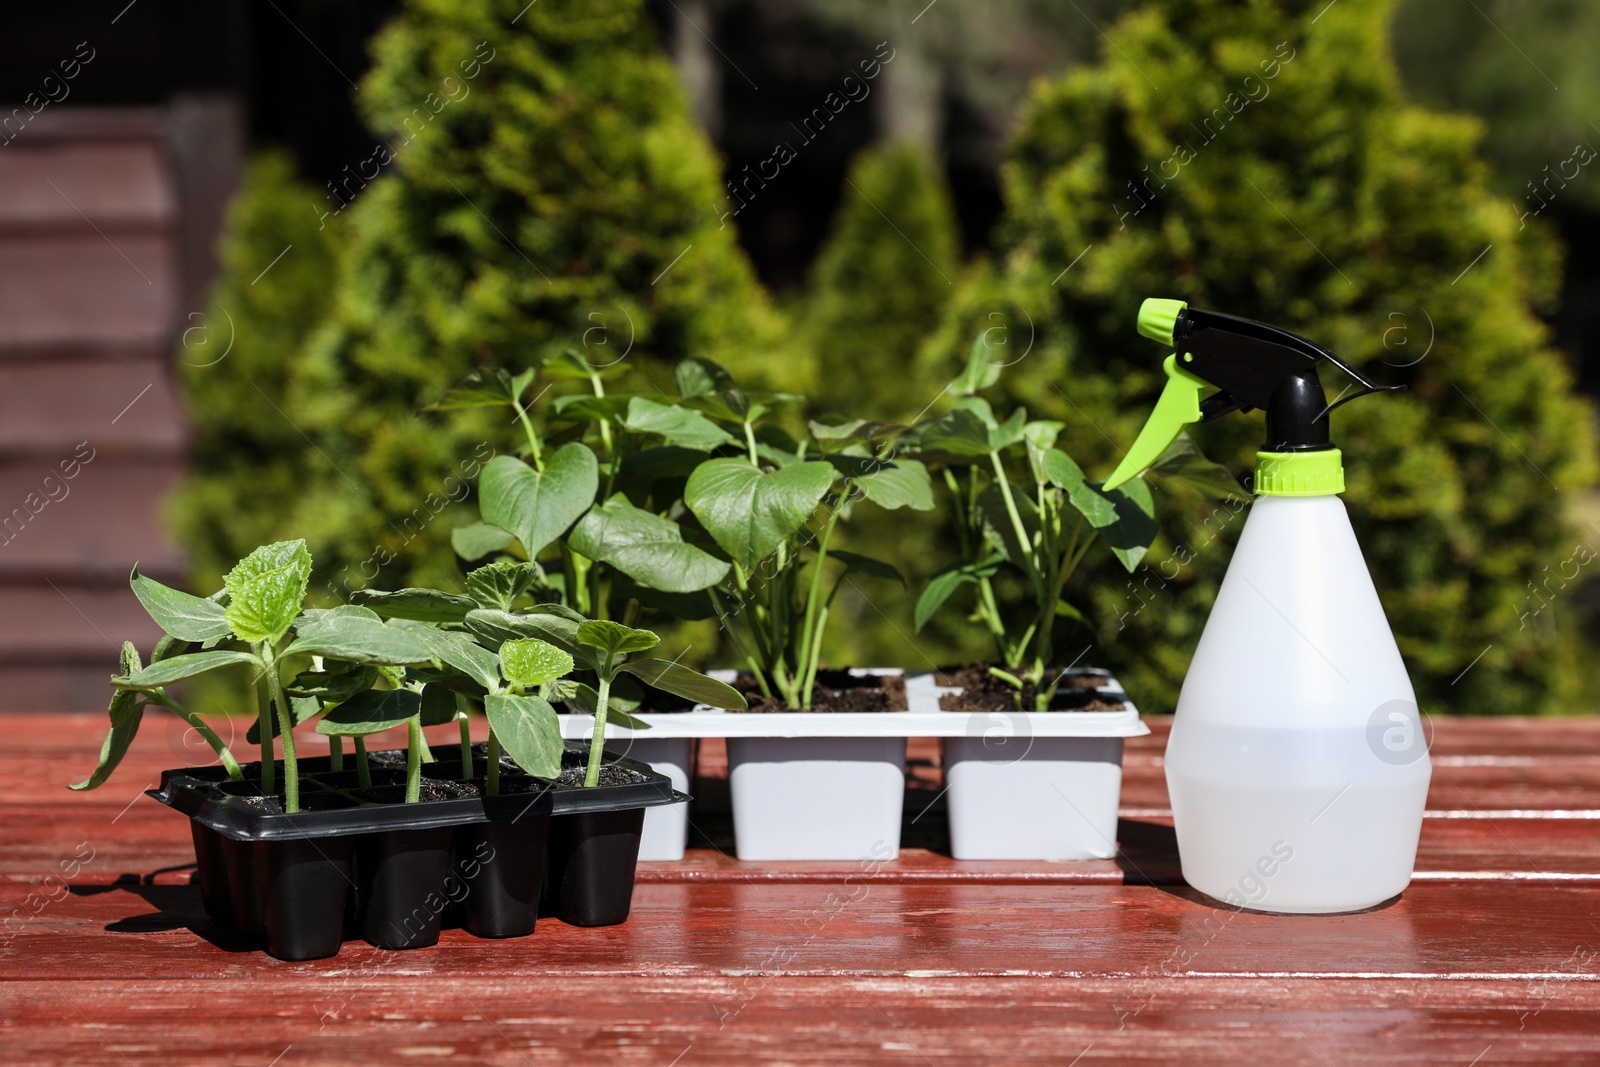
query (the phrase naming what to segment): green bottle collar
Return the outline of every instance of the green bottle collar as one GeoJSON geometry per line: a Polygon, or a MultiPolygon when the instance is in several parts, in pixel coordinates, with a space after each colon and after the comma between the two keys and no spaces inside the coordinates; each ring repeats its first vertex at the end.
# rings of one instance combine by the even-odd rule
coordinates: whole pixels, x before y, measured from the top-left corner
{"type": "Polygon", "coordinates": [[[1316,496],[1343,493],[1345,486],[1341,450],[1335,449],[1303,452],[1258,452],[1252,491],[1259,495],[1298,496],[1316,496]]]}

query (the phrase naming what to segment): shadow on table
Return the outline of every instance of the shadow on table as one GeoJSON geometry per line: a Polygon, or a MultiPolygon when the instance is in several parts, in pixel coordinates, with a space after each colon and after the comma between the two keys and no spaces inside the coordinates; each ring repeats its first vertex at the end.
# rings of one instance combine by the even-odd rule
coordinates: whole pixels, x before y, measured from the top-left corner
{"type": "Polygon", "coordinates": [[[1181,877],[1175,833],[1170,824],[1134,819],[1120,819],[1118,825],[1118,851],[1114,861],[1124,873],[1124,883],[1188,891],[1181,877]]]}
{"type": "Polygon", "coordinates": [[[224,951],[235,952],[255,951],[258,947],[238,933],[213,921],[205,912],[198,883],[192,880],[187,884],[156,884],[158,876],[194,869],[194,863],[158,869],[147,874],[124,873],[110,885],[81,885],[69,887],[70,894],[81,898],[121,892],[131,893],[156,910],[132,915],[108,924],[105,928],[108,932],[138,934],[164,933],[184,928],[224,951]]]}

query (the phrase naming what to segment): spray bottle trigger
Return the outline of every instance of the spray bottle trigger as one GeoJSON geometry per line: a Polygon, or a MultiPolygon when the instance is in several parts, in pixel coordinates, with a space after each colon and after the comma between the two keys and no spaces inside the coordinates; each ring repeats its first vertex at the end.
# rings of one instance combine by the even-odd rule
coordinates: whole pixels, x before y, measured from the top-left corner
{"type": "Polygon", "coordinates": [[[1135,442],[1103,487],[1107,490],[1114,489],[1137,476],[1157,461],[1175,439],[1184,426],[1200,421],[1202,416],[1200,398],[1202,391],[1212,387],[1207,381],[1178,366],[1177,353],[1167,355],[1162,365],[1168,380],[1150,416],[1135,442]]]}

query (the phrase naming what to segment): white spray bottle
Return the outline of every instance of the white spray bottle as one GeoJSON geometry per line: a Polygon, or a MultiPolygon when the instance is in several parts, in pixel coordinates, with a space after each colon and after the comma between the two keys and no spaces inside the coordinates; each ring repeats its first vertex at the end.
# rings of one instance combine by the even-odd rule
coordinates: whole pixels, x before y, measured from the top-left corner
{"type": "Polygon", "coordinates": [[[1329,352],[1292,332],[1168,300],[1146,300],[1139,313],[1139,331],[1176,349],[1164,362],[1168,382],[1142,434],[1105,486],[1114,489],[1154,464],[1184,426],[1259,407],[1267,414],[1267,444],[1258,455],[1253,505],[1182,688],[1164,760],[1183,876],[1191,886],[1231,906],[1286,913],[1348,912],[1372,907],[1400,893],[1410,881],[1432,769],[1414,693],[1343,505],[1342,455],[1329,439],[1329,405],[1315,368],[1326,360],[1363,387],[1346,400],[1381,390],[1329,352]]]}

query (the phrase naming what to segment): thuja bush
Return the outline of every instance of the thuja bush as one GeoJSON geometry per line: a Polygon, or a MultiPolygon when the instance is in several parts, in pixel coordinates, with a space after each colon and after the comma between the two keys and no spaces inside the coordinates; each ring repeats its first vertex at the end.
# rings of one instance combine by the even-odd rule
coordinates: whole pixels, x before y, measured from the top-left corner
{"type": "MultiPolygon", "coordinates": [[[[936,330],[961,278],[960,235],[949,192],[937,162],[916,144],[892,143],[867,147],[853,160],[828,237],[814,263],[799,323],[804,348],[815,369],[810,403],[815,413],[837,412],[910,422],[930,412],[949,375],[931,373],[918,354],[936,330]]],[[[926,664],[964,658],[965,645],[945,638],[960,627],[939,620],[938,633],[914,636],[909,605],[877,588],[848,581],[834,608],[837,620],[826,640],[831,662],[926,664]]],[[[840,544],[870,555],[893,543],[904,560],[931,558],[941,537],[954,534],[921,512],[868,509],[840,532],[840,544]]]]}
{"type": "Polygon", "coordinates": [[[806,343],[817,370],[813,399],[825,410],[851,410],[870,402],[874,418],[913,420],[938,396],[944,379],[920,373],[917,352],[936,327],[960,277],[959,234],[950,195],[935,160],[916,145],[895,143],[866,149],[852,163],[831,232],[814,265],[802,326],[806,343]]]}
{"type": "Polygon", "coordinates": [[[292,527],[291,509],[301,505],[300,490],[312,475],[311,464],[323,462],[294,424],[288,396],[301,345],[328,313],[338,274],[338,223],[319,219],[314,207],[323,197],[295,176],[292,162],[282,153],[267,152],[252,160],[230,207],[220,246],[221,274],[202,312],[189,317],[175,359],[176,373],[193,433],[188,477],[168,504],[168,516],[199,587],[216,588],[233,562],[292,527]]]}
{"type": "MultiPolygon", "coordinates": [[[[1591,406],[1571,394],[1572,377],[1534,311],[1552,295],[1559,252],[1539,224],[1519,228],[1519,208],[1489,192],[1476,122],[1407,105],[1390,59],[1385,0],[1232,3],[1192,0],[1140,10],[1116,24],[1102,63],[1036,88],[1004,169],[1003,253],[967,289],[940,342],[952,366],[977,327],[1001,317],[1022,360],[1006,376],[1007,389],[1064,422],[1063,443],[1101,477],[1134,437],[1161,386],[1160,353],[1132,329],[1141,299],[1163,295],[1277,324],[1318,340],[1373,376],[1411,388],[1339,409],[1332,429],[1346,455],[1351,515],[1425,709],[1472,713],[1549,712],[1573,705],[1588,681],[1576,625],[1562,622],[1558,598],[1587,558],[1565,516],[1573,492],[1590,483],[1596,468],[1591,406]]],[[[1164,530],[1140,575],[1119,575],[1102,562],[1091,613],[1105,654],[1150,707],[1171,707],[1245,515],[1244,507],[1195,500],[1163,515],[1164,530]]],[[[1197,429],[1207,453],[1243,474],[1263,433],[1259,415],[1197,429]]]]}

